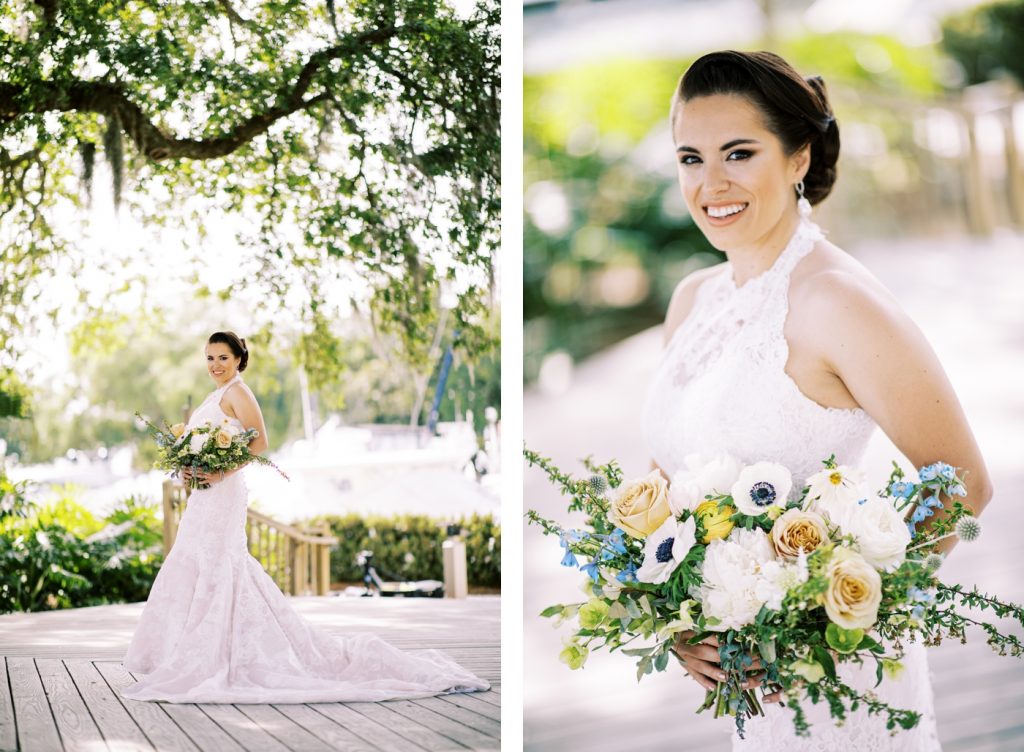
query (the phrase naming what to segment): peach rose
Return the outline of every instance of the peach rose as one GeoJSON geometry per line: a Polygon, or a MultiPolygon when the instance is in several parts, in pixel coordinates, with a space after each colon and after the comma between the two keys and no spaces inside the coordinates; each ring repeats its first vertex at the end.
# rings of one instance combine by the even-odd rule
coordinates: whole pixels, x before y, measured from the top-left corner
{"type": "Polygon", "coordinates": [[[793,560],[797,558],[801,548],[805,554],[809,554],[829,540],[827,527],[823,518],[814,512],[807,512],[795,508],[787,511],[778,518],[772,528],[770,536],[777,555],[783,558],[793,560]]]}
{"type": "Polygon", "coordinates": [[[658,529],[671,513],[668,502],[668,483],[658,470],[654,470],[643,478],[623,485],[611,503],[608,515],[612,522],[634,538],[643,539],[658,529]]]}
{"type": "Polygon", "coordinates": [[[215,439],[217,447],[224,449],[230,447],[232,440],[230,433],[223,429],[216,432],[215,439]]]}
{"type": "Polygon", "coordinates": [[[832,622],[845,629],[869,629],[875,624],[881,597],[881,576],[860,554],[848,548],[836,548],[826,570],[829,583],[823,598],[826,613],[832,622]]]}

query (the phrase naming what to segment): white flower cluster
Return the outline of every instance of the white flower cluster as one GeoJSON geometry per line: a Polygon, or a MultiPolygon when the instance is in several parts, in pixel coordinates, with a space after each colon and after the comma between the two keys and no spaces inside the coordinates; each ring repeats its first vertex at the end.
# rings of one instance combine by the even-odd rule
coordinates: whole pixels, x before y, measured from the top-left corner
{"type": "Polygon", "coordinates": [[[778,611],[788,589],[807,580],[806,560],[801,556],[794,564],[778,560],[767,535],[760,529],[736,529],[726,538],[713,541],[708,545],[702,571],[703,583],[700,594],[704,615],[712,621],[711,630],[720,631],[740,628],[753,622],[763,605],[778,611]]]}

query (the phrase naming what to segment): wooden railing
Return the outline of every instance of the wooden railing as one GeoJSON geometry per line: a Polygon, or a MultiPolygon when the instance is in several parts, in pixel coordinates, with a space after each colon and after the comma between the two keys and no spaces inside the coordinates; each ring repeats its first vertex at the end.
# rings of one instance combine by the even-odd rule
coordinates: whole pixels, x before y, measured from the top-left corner
{"type": "MultiPolygon", "coordinates": [[[[326,595],[330,589],[330,550],[339,540],[329,534],[329,527],[325,524],[318,528],[302,529],[273,519],[249,508],[247,512],[246,531],[249,551],[260,563],[283,591],[292,595],[326,595]]],[[[188,491],[181,482],[166,480],[163,485],[163,511],[164,555],[168,554],[173,546],[179,523],[187,502],[188,491]]]]}

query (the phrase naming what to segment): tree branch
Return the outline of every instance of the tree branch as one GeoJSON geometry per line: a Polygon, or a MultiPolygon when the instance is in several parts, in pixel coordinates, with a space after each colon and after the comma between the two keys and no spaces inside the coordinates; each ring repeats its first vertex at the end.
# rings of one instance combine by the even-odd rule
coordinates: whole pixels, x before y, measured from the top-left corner
{"type": "Polygon", "coordinates": [[[183,158],[204,160],[226,156],[268,130],[274,122],[325,100],[327,92],[305,98],[316,74],[333,60],[348,55],[366,53],[360,46],[384,43],[402,30],[393,26],[352,35],[342,43],[313,54],[302,68],[294,84],[279,93],[277,104],[248,118],[223,135],[205,139],[181,139],[169,135],[151,120],[141,107],[131,100],[123,86],[100,81],[34,81],[27,85],[0,82],[0,101],[7,104],[0,117],[14,119],[24,114],[54,111],[90,112],[119,118],[125,132],[144,156],[153,161],[183,158]]]}

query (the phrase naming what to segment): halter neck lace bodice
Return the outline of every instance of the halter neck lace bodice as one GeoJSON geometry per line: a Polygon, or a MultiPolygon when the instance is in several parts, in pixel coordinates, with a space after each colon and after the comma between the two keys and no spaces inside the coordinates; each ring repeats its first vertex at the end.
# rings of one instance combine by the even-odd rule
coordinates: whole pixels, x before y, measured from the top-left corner
{"type": "Polygon", "coordinates": [[[226,423],[244,431],[244,427],[239,419],[228,415],[224,412],[220,405],[223,396],[227,390],[237,383],[242,383],[241,373],[237,373],[234,377],[208,395],[193,412],[188,421],[188,428],[193,428],[199,425],[208,423],[215,424],[226,423]]]}
{"type": "Polygon", "coordinates": [[[698,287],[692,312],[672,335],[648,392],[643,414],[644,435],[653,458],[669,476],[684,465],[683,458],[692,453],[707,455],[725,451],[745,462],[768,460],[786,465],[794,473],[794,488],[802,488],[802,480],[820,468],[820,462],[834,452],[842,464],[858,465],[875,425],[863,410],[824,407],[805,396],[785,370],[790,350],[784,335],[791,272],[823,236],[817,225],[804,220],[770,268],[737,288],[731,274],[731,265],[725,264],[698,287]]]}
{"type": "MultiPolygon", "coordinates": [[[[693,453],[708,456],[725,451],[745,463],[764,460],[777,462],[792,470],[795,490],[834,452],[839,463],[858,466],[876,424],[863,410],[824,407],[805,396],[785,370],[790,350],[783,333],[789,310],[788,296],[791,272],[824,235],[815,224],[803,220],[771,268],[739,287],[733,281],[729,263],[707,278],[697,290],[692,311],[671,337],[648,391],[642,419],[644,435],[652,457],[669,477],[685,465],[684,458],[693,453]]],[[[896,707],[919,710],[924,716],[916,729],[891,737],[879,717],[868,717],[863,707],[849,715],[845,726],[835,727],[825,706],[805,703],[812,734],[810,738],[795,737],[790,712],[777,705],[765,706],[766,715],[747,721],[747,740],[733,739],[733,752],[831,752],[850,749],[859,752],[933,752],[939,750],[925,650],[921,644],[910,644],[903,662],[906,671],[899,681],[885,681],[876,694],[896,707]]],[[[840,670],[842,680],[863,691],[874,688],[874,671],[844,663],[840,670]]]]}

